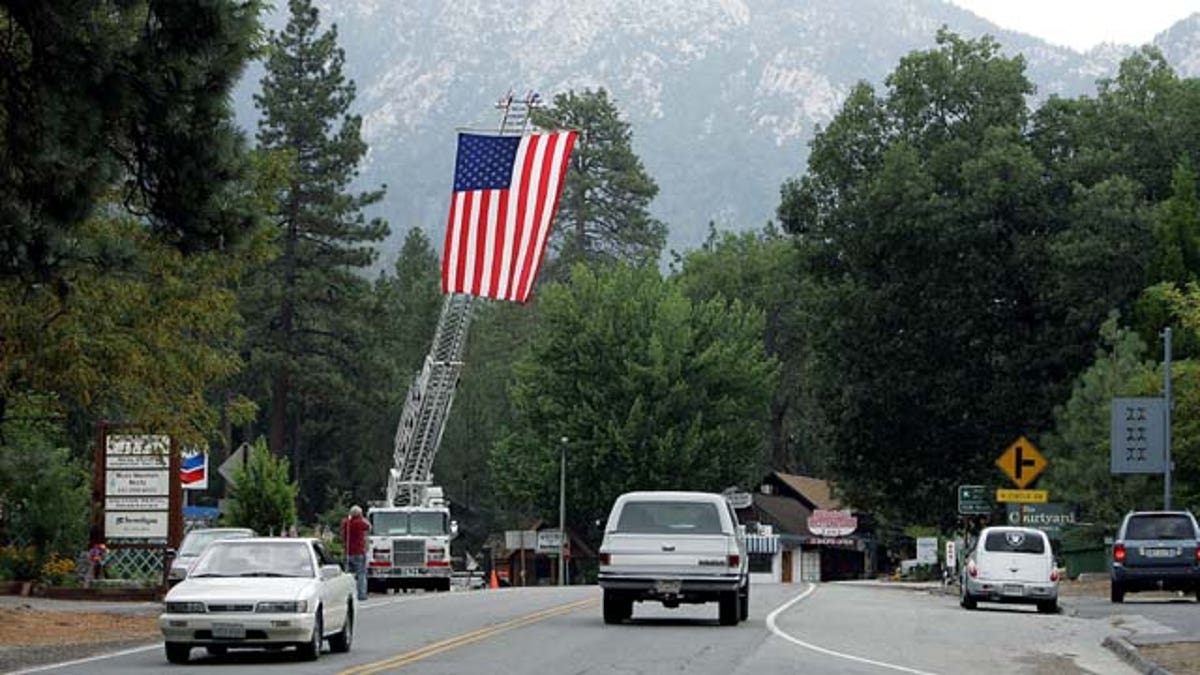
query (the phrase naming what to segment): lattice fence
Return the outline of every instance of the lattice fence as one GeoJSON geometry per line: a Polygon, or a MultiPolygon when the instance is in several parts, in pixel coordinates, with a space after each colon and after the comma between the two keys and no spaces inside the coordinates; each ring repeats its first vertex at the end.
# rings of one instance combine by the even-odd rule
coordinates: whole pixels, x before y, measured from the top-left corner
{"type": "Polygon", "coordinates": [[[110,550],[107,556],[105,574],[108,579],[117,579],[135,581],[153,584],[160,583],[163,577],[164,558],[162,549],[138,549],[123,548],[110,550]]]}

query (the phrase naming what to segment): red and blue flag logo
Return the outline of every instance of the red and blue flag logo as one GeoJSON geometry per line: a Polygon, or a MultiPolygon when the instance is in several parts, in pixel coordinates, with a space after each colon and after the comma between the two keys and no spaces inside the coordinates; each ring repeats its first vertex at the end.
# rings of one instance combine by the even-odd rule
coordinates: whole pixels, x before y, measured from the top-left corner
{"type": "Polygon", "coordinates": [[[206,452],[183,450],[181,457],[181,481],[184,489],[207,489],[207,484],[208,457],[206,452]]]}

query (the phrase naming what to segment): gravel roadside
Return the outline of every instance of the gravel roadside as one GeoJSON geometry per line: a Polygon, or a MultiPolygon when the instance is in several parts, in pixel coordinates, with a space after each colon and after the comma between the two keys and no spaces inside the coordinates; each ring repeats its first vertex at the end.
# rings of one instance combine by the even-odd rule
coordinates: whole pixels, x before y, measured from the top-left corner
{"type": "Polygon", "coordinates": [[[11,673],[34,667],[93,656],[98,654],[151,645],[160,640],[156,618],[162,609],[160,603],[144,602],[69,601],[0,595],[0,673],[11,673]]]}

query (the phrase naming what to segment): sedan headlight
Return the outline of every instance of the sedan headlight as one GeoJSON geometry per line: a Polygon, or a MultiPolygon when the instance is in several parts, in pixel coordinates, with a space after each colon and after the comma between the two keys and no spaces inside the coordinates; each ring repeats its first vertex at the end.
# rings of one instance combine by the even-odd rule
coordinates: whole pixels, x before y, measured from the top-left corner
{"type": "Polygon", "coordinates": [[[307,601],[302,600],[298,601],[282,601],[258,602],[256,609],[256,613],[302,613],[307,611],[307,601]]]}
{"type": "Polygon", "coordinates": [[[167,613],[177,614],[202,613],[206,613],[206,607],[204,603],[200,602],[176,601],[171,601],[166,603],[166,609],[167,613]]]}

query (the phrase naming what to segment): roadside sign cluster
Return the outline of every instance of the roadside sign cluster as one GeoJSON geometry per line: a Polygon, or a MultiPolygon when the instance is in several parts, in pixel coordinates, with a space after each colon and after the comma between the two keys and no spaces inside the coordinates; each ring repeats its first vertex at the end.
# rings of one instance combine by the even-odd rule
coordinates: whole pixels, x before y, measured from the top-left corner
{"type": "Polygon", "coordinates": [[[1110,433],[1111,447],[1111,473],[1118,474],[1143,473],[1163,473],[1165,462],[1165,402],[1163,398],[1117,398],[1112,400],[1110,433]]]}

